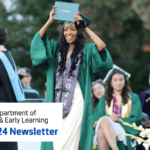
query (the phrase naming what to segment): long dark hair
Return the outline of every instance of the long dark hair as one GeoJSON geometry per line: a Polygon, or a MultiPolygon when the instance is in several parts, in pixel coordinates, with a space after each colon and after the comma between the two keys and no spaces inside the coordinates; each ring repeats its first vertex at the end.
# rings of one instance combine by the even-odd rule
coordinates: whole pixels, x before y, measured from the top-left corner
{"type": "Polygon", "coordinates": [[[106,100],[109,107],[110,107],[111,101],[113,97],[113,88],[111,87],[111,83],[112,77],[113,75],[118,73],[119,74],[123,75],[123,76],[125,80],[125,87],[124,85],[121,95],[122,97],[122,101],[123,105],[127,103],[128,101],[129,95],[128,95],[131,91],[131,89],[128,84],[129,84],[127,79],[124,73],[121,71],[117,69],[114,69],[114,70],[110,76],[108,80],[108,82],[105,95],[106,100]]]}
{"type": "Polygon", "coordinates": [[[99,82],[94,82],[96,83],[92,84],[92,89],[91,87],[92,93],[92,98],[93,110],[94,110],[97,105],[99,101],[99,99],[95,97],[94,93],[93,92],[93,86],[98,83],[99,84],[101,84],[105,89],[103,81],[97,81],[99,82]]]}
{"type": "MultiPolygon", "coordinates": [[[[78,30],[77,34],[77,38],[75,42],[75,47],[72,54],[71,55],[71,61],[72,63],[71,68],[69,74],[71,77],[72,75],[72,71],[76,69],[76,63],[78,62],[79,58],[77,58],[77,56],[79,53],[83,48],[85,42],[85,38],[82,30],[80,30],[82,29],[78,30]]],[[[64,29],[63,27],[62,31],[59,36],[59,43],[58,41],[59,47],[59,51],[61,55],[61,60],[59,64],[61,68],[58,70],[61,75],[64,72],[66,63],[66,59],[67,53],[69,46],[69,45],[66,40],[64,36],[64,29]]],[[[83,54],[82,52],[81,58],[82,58],[83,54]]]]}

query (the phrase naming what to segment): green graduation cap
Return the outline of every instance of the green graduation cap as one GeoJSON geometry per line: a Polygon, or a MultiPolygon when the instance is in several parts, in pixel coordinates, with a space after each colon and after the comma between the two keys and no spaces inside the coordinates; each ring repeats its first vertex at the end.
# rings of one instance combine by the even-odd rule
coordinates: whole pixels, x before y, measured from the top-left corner
{"type": "Polygon", "coordinates": [[[111,74],[113,73],[113,71],[117,69],[118,70],[119,70],[124,73],[127,79],[129,79],[131,75],[131,74],[127,72],[119,67],[117,65],[113,64],[113,68],[109,71],[103,80],[103,81],[105,84],[106,86],[107,84],[111,74]]]}
{"type": "MultiPolygon", "coordinates": [[[[82,19],[86,21],[87,26],[89,26],[90,25],[92,21],[80,13],[79,15],[83,18],[82,19]]],[[[75,23],[73,21],[69,21],[59,20],[58,23],[63,25],[64,26],[66,24],[71,23],[75,23]]]]}

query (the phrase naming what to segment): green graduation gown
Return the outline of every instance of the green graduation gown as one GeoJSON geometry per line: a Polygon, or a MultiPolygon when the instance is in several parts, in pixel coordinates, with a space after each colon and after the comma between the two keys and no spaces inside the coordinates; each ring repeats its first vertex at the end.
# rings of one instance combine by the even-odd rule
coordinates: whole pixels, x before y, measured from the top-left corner
{"type": "MultiPolygon", "coordinates": [[[[83,119],[82,123],[80,140],[79,145],[79,150],[91,150],[93,147],[93,112],[92,108],[91,91],[91,85],[94,73],[100,73],[100,74],[111,69],[112,67],[112,59],[109,53],[106,49],[100,52],[98,52],[97,48],[95,44],[96,43],[89,43],[84,46],[83,51],[83,55],[77,79],[78,79],[83,96],[84,100],[84,108],[83,119]]],[[[54,90],[55,76],[57,65],[59,48],[58,43],[57,41],[53,39],[49,41],[46,34],[44,36],[41,40],[40,36],[38,31],[32,41],[30,51],[33,66],[43,70],[46,71],[47,77],[47,93],[46,102],[54,102],[54,90]]],[[[52,142],[42,142],[41,146],[41,150],[52,150],[53,148],[52,142]]]]}
{"type": "MultiPolygon", "coordinates": [[[[131,93],[132,107],[131,113],[129,118],[119,118],[121,119],[125,122],[127,122],[131,124],[132,124],[134,121],[136,125],[139,126],[142,124],[142,113],[141,104],[139,98],[137,94],[131,93]]],[[[106,100],[103,95],[102,98],[101,97],[100,101],[96,107],[94,111],[93,122],[93,126],[95,122],[96,121],[101,117],[105,116],[106,114],[106,107],[105,102],[106,100]]],[[[117,142],[117,143],[119,150],[133,150],[133,149],[131,145],[131,138],[127,136],[126,139],[127,137],[127,146],[124,145],[123,142],[117,142]]],[[[132,128],[128,126],[121,124],[127,134],[130,134],[138,136],[139,135],[139,131],[134,129],[135,128],[132,128]]],[[[98,150],[98,145],[97,148],[96,150],[98,150]]]]}

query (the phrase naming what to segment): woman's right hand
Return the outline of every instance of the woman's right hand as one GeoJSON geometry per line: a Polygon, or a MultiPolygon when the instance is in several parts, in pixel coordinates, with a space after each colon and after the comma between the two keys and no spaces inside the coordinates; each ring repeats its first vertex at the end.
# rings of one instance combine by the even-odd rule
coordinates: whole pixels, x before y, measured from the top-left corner
{"type": "Polygon", "coordinates": [[[40,30],[39,32],[40,34],[41,39],[42,39],[45,33],[49,27],[54,21],[53,18],[55,18],[57,13],[56,12],[55,8],[57,7],[55,6],[52,7],[54,8],[50,11],[49,16],[49,18],[45,24],[40,30]]]}
{"type": "Polygon", "coordinates": [[[53,18],[55,18],[57,13],[56,12],[55,8],[57,7],[55,6],[52,7],[54,8],[50,11],[49,15],[49,19],[52,21],[54,21],[53,18]]]}
{"type": "Polygon", "coordinates": [[[113,113],[111,113],[113,114],[108,117],[110,118],[114,121],[117,121],[119,118],[117,114],[113,113]]]}

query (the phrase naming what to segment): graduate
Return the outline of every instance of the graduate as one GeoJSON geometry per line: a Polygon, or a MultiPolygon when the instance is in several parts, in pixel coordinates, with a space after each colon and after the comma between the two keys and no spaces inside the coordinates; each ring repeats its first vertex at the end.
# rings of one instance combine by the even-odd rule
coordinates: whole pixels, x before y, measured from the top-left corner
{"type": "Polygon", "coordinates": [[[42,142],[41,150],[91,150],[93,147],[93,130],[92,123],[93,115],[91,93],[91,86],[93,77],[95,73],[102,73],[112,68],[112,60],[110,55],[106,47],[104,42],[92,31],[87,27],[91,22],[89,19],[80,14],[76,14],[74,20],[80,23],[80,21],[85,20],[85,26],[86,24],[85,32],[92,38],[93,42],[84,45],[85,40],[82,29],[76,30],[74,22],[62,21],[58,22],[63,25],[63,29],[59,37],[59,42],[54,39],[49,41],[45,32],[51,25],[54,21],[53,18],[56,17],[56,12],[54,6],[50,13],[49,19],[39,32],[38,31],[32,41],[30,51],[32,62],[34,67],[39,68],[46,71],[47,77],[47,89],[46,102],[59,102],[63,103],[63,122],[62,131],[63,129],[62,137],[55,142],[42,142]]]}
{"type": "MultiPolygon", "coordinates": [[[[0,102],[14,102],[21,101],[25,100],[23,89],[19,78],[18,75],[16,66],[14,61],[12,57],[9,53],[4,46],[4,44],[7,38],[7,33],[3,27],[0,27],[0,102]]],[[[17,142],[0,142],[0,150],[16,150],[18,149],[17,142]]]]}
{"type": "Polygon", "coordinates": [[[100,79],[97,80],[93,82],[92,83],[92,96],[93,110],[94,110],[102,96],[103,94],[104,96],[105,90],[105,89],[103,81],[100,79]]]}
{"type": "Polygon", "coordinates": [[[127,122],[131,124],[135,122],[137,126],[141,125],[142,119],[142,115],[141,104],[138,95],[132,93],[130,88],[128,85],[128,81],[126,76],[124,72],[123,72],[118,69],[114,68],[109,75],[109,77],[105,80],[108,80],[105,94],[100,100],[100,101],[94,111],[94,117],[93,122],[95,130],[94,143],[94,149],[101,150],[109,150],[110,147],[113,150],[132,150],[134,149],[136,145],[136,140],[132,141],[130,137],[124,135],[120,135],[116,137],[115,136],[116,134],[125,133],[134,135],[138,136],[139,132],[139,131],[135,129],[125,125],[121,124],[119,119],[121,119],[125,122],[127,122]]]}
{"type": "MultiPolygon", "coordinates": [[[[146,90],[148,91],[144,91],[139,94],[139,95],[141,102],[142,107],[142,111],[148,115],[149,119],[150,119],[150,108],[149,110],[150,106],[150,89],[146,90]]],[[[150,127],[150,120],[146,120],[148,121],[144,120],[143,119],[142,124],[144,127],[150,127]]],[[[150,73],[149,75],[149,86],[150,84],[150,73]]]]}

